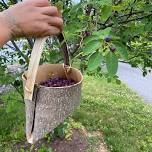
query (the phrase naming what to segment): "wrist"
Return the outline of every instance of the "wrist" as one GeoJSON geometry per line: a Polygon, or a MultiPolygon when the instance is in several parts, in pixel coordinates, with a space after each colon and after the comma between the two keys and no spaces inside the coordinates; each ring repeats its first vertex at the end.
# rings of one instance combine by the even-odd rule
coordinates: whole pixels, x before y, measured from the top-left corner
{"type": "Polygon", "coordinates": [[[6,19],[4,12],[0,12],[0,45],[2,45],[8,41],[12,38],[12,34],[11,27],[10,28],[9,24],[6,19]]]}

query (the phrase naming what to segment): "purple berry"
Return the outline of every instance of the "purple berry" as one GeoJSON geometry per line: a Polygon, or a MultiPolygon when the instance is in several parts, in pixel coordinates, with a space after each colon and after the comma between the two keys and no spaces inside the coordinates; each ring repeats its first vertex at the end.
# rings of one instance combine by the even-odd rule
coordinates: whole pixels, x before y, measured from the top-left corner
{"type": "Polygon", "coordinates": [[[112,38],[108,36],[108,38],[107,36],[104,40],[107,42],[109,42],[113,39],[112,38]]]}
{"type": "Polygon", "coordinates": [[[115,17],[117,17],[119,15],[117,11],[115,11],[111,14],[115,17]]]}
{"type": "Polygon", "coordinates": [[[53,78],[51,78],[48,80],[41,82],[40,84],[47,87],[60,87],[74,85],[76,82],[73,80],[68,80],[63,78],[57,77],[53,78]]]}
{"type": "Polygon", "coordinates": [[[116,50],[116,48],[115,47],[111,47],[110,50],[111,52],[115,52],[116,50]]]}
{"type": "Polygon", "coordinates": [[[86,36],[90,36],[90,32],[86,31],[85,34],[86,36]]]}
{"type": "Polygon", "coordinates": [[[72,82],[71,85],[74,85],[75,83],[76,82],[72,82]]]}

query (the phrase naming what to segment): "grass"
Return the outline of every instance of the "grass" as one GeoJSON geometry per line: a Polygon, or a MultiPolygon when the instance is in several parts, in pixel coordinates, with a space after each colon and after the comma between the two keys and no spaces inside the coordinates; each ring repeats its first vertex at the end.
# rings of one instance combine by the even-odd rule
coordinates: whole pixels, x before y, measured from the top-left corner
{"type": "Polygon", "coordinates": [[[0,105],[0,152],[9,152],[10,150],[10,145],[19,141],[23,140],[24,137],[25,139],[24,130],[24,119],[25,121],[24,114],[24,107],[23,103],[21,103],[20,95],[15,92],[11,92],[6,94],[5,94],[0,97],[0,98],[4,103],[0,105]]]}
{"type": "Polygon", "coordinates": [[[85,77],[83,92],[83,101],[80,108],[74,114],[74,119],[80,122],[90,131],[99,130],[103,131],[105,140],[108,146],[109,150],[116,152],[152,152],[152,107],[143,103],[142,99],[140,98],[134,93],[124,85],[118,85],[110,83],[109,84],[105,81],[107,80],[91,77],[85,77]]]}
{"type": "MultiPolygon", "coordinates": [[[[86,76],[84,81],[83,88],[83,97],[80,108],[79,107],[73,115],[73,119],[77,122],[79,122],[89,131],[99,131],[103,132],[105,141],[106,141],[109,150],[113,152],[152,152],[152,108],[150,105],[146,105],[140,97],[139,97],[124,85],[118,85],[110,83],[107,83],[105,79],[98,78],[86,76]]],[[[15,92],[11,92],[0,97],[5,102],[3,106],[0,106],[0,152],[6,152],[10,150],[11,145],[17,142],[25,139],[24,132],[24,108],[23,104],[17,101],[19,97],[15,92]]],[[[96,140],[97,139],[91,139],[91,142],[96,140]]]]}

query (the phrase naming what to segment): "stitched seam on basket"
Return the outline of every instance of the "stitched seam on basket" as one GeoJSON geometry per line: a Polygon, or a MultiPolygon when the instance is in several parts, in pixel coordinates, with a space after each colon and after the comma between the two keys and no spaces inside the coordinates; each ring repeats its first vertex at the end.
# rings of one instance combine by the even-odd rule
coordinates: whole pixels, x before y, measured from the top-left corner
{"type": "Polygon", "coordinates": [[[34,98],[34,103],[35,103],[34,107],[33,120],[32,124],[31,135],[33,133],[35,124],[35,120],[36,110],[36,104],[38,92],[38,89],[35,85],[35,90],[34,95],[35,93],[33,100],[34,98]]]}

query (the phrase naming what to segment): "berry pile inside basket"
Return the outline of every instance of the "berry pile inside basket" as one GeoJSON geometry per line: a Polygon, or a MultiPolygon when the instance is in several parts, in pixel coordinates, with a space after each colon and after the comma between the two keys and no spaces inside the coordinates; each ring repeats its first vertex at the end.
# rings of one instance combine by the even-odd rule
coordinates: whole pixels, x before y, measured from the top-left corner
{"type": "Polygon", "coordinates": [[[59,87],[70,86],[76,84],[76,82],[75,81],[71,79],[68,79],[57,77],[53,78],[51,78],[48,80],[41,82],[40,85],[48,87],[59,87]]]}

